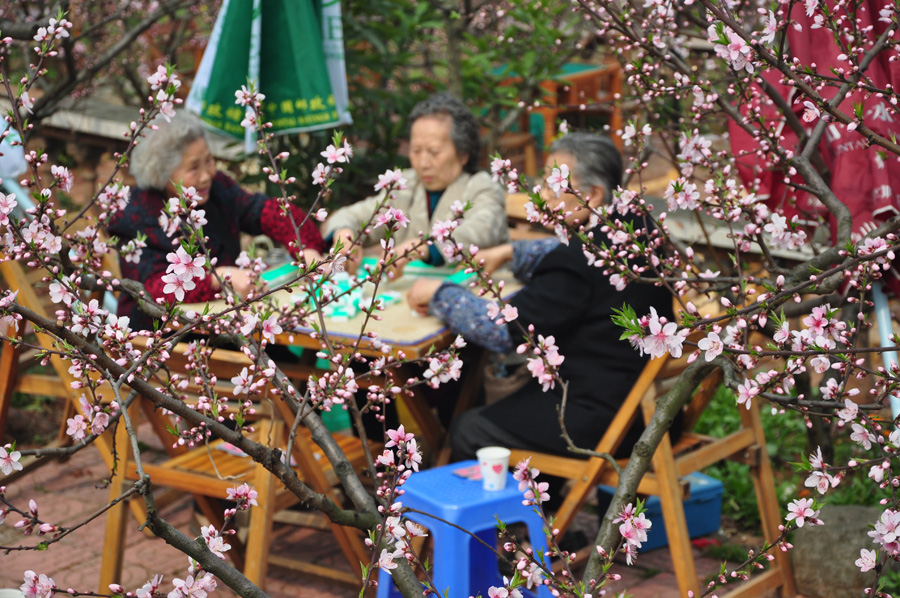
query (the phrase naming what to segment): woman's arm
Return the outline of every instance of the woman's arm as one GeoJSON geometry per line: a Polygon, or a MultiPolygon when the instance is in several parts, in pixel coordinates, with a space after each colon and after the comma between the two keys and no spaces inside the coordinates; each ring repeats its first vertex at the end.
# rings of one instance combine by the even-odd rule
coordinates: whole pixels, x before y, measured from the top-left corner
{"type": "Polygon", "coordinates": [[[517,241],[512,242],[512,251],[513,273],[516,278],[525,283],[530,283],[534,272],[537,266],[547,254],[557,248],[560,244],[559,240],[555,237],[549,237],[544,239],[517,241]]]}
{"type": "Polygon", "coordinates": [[[458,285],[444,282],[437,290],[429,303],[429,311],[444,322],[454,332],[461,335],[467,340],[490,350],[501,353],[511,352],[515,346],[509,332],[507,324],[497,324],[488,314],[488,301],[478,297],[458,285]]]}

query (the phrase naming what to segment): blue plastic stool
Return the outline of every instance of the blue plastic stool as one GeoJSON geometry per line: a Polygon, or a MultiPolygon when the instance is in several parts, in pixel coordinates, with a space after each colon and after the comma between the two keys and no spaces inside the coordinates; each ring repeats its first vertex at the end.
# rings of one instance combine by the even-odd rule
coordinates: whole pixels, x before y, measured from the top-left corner
{"type": "MultiPolygon", "coordinates": [[[[507,523],[524,523],[527,527],[532,549],[537,553],[548,550],[540,518],[531,507],[522,504],[523,496],[518,490],[518,484],[509,472],[506,488],[501,491],[484,491],[480,480],[473,481],[454,474],[455,470],[476,465],[477,461],[465,461],[413,474],[402,488],[407,492],[397,499],[405,506],[423,511],[468,530],[493,547],[497,541],[496,524],[498,519],[507,523]]],[[[415,513],[407,513],[407,518],[428,528],[434,547],[432,578],[435,586],[441,594],[448,589],[450,597],[486,596],[489,586],[499,586],[503,583],[496,555],[470,535],[434,519],[415,513]]],[[[401,597],[388,575],[382,570],[376,598],[396,598],[401,597]]],[[[541,586],[538,591],[540,598],[552,598],[547,586],[541,586]]],[[[535,595],[522,587],[523,594],[535,595]]]]}

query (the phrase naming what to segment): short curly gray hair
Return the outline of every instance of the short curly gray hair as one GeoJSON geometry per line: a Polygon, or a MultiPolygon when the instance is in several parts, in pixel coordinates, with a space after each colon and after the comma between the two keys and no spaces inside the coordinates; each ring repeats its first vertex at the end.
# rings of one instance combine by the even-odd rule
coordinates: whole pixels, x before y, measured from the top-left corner
{"type": "Polygon", "coordinates": [[[480,128],[473,114],[463,102],[445,92],[441,92],[430,96],[416,105],[410,114],[409,121],[410,128],[417,119],[428,116],[443,115],[451,117],[451,138],[453,142],[458,156],[468,155],[468,160],[463,169],[470,174],[478,171],[481,149],[480,128]]]}
{"type": "Polygon", "coordinates": [[[160,128],[146,134],[134,149],[130,162],[130,172],[135,179],[139,188],[163,190],[170,181],[172,174],[180,165],[184,148],[200,138],[208,141],[204,127],[199,119],[182,111],[176,113],[168,123],[158,116],[152,123],[160,128]]]}

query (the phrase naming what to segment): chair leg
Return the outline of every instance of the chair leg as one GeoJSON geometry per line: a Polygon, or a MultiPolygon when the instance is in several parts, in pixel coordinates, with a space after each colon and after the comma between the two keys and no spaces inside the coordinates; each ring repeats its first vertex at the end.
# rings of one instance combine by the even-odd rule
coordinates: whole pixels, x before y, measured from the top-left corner
{"type": "MultiPolygon", "coordinates": [[[[20,353],[20,346],[14,346],[8,342],[3,342],[0,352],[0,441],[4,438],[6,422],[14,388],[16,383],[18,358],[20,353]]],[[[5,330],[0,328],[0,335],[5,335],[8,331],[8,325],[5,330]]]]}
{"type": "MultiPolygon", "coordinates": [[[[123,501],[110,508],[107,512],[99,586],[99,593],[103,594],[108,592],[110,584],[120,582],[124,558],[127,511],[127,504],[134,501],[123,501]]],[[[131,458],[131,452],[126,427],[121,419],[116,429],[115,440],[116,446],[119,447],[119,461],[118,466],[109,486],[109,501],[112,502],[120,497],[126,481],[125,474],[128,462],[131,458]]]]}
{"type": "MultiPolygon", "coordinates": [[[[768,540],[774,539],[779,533],[778,527],[781,523],[780,509],[774,484],[774,479],[772,467],[766,448],[766,442],[763,428],[760,417],[758,406],[754,403],[749,411],[741,409],[742,424],[753,429],[758,449],[758,463],[751,466],[751,470],[762,526],[764,537],[768,540]]],[[[781,582],[780,595],[784,598],[794,597],[797,593],[792,567],[788,553],[776,548],[773,553],[775,560],[772,565],[780,572],[781,582]]]]}
{"type": "MultiPolygon", "coordinates": [[[[680,596],[687,596],[690,590],[696,596],[700,595],[699,586],[682,499],[681,488],[678,481],[669,433],[665,433],[652,459],[652,464],[657,477],[660,491],[660,503],[680,596]]],[[[645,421],[649,421],[655,407],[655,400],[644,400],[643,405],[645,421]]]]}
{"type": "MultiPolygon", "coordinates": [[[[276,485],[276,478],[260,464],[256,464],[254,475],[254,488],[258,494],[257,498],[258,506],[251,508],[245,555],[244,574],[248,580],[264,590],[268,567],[273,520],[276,485]]],[[[282,446],[283,442],[282,425],[272,425],[272,420],[260,420],[256,425],[261,439],[267,439],[271,435],[274,446],[282,446]]]]}

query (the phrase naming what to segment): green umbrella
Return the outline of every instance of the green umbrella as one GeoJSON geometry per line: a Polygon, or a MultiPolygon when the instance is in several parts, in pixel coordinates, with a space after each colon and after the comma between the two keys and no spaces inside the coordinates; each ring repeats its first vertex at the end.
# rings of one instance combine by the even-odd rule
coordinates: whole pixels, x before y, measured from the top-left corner
{"type": "Polygon", "coordinates": [[[340,0],[224,0],[186,103],[188,110],[196,113],[211,128],[245,141],[247,152],[251,151],[255,142],[255,132],[246,130],[240,124],[244,117],[244,109],[235,104],[235,92],[250,79],[266,97],[263,103],[263,118],[273,124],[272,132],[278,134],[325,129],[352,122],[349,111],[340,16],[340,0]]]}

